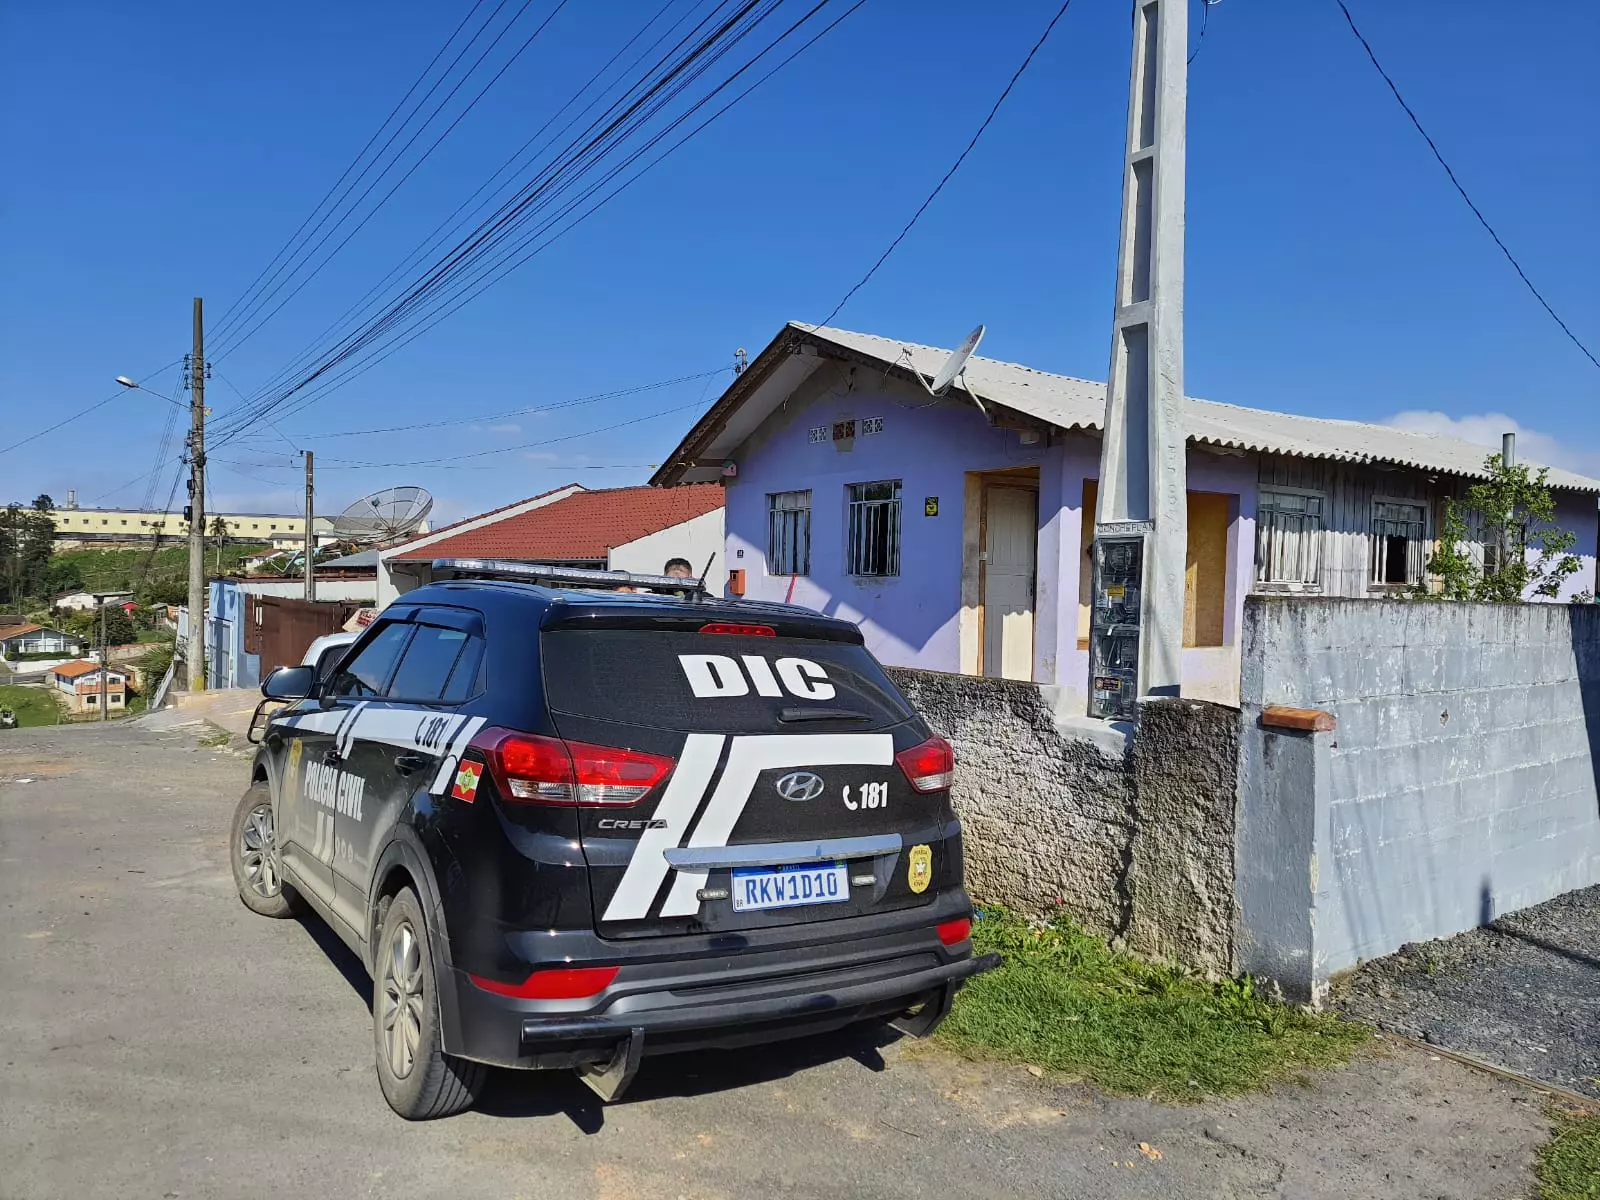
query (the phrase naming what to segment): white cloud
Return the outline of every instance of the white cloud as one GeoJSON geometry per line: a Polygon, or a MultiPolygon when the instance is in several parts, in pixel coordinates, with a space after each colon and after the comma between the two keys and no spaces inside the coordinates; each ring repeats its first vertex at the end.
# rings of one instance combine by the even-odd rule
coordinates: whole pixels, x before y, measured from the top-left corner
{"type": "Polygon", "coordinates": [[[1449,435],[1493,451],[1500,450],[1502,434],[1509,432],[1517,434],[1517,460],[1562,468],[1592,477],[1600,477],[1600,452],[1583,449],[1550,434],[1522,426],[1517,420],[1503,413],[1488,413],[1454,417],[1443,412],[1430,410],[1407,410],[1394,415],[1382,423],[1399,429],[1416,432],[1449,435]]]}

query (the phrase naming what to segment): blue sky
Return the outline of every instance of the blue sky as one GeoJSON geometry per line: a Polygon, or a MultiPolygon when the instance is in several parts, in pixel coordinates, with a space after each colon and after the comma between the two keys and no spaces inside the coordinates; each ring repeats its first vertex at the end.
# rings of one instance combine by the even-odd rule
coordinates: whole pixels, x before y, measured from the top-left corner
{"type": "MultiPolygon", "coordinates": [[[[394,483],[429,486],[449,519],[577,479],[593,487],[643,481],[693,418],[687,410],[590,437],[572,435],[711,400],[726,379],[701,379],[554,412],[403,433],[320,440],[309,435],[497,413],[702,373],[762,347],[786,319],[820,320],[874,260],[954,158],[1057,6],[1054,0],[975,6],[950,0],[870,0],[834,32],[581,227],[394,357],[280,424],[289,441],[318,451],[322,510],[394,483]],[[441,459],[549,441],[441,466],[336,469],[342,463],[441,459]]],[[[464,1],[255,5],[72,1],[0,7],[0,446],[112,393],[115,374],[143,375],[187,350],[191,296],[205,295],[213,327],[338,176],[470,6],[464,1]]],[[[1494,441],[1510,420],[1524,431],[1524,450],[1600,475],[1600,373],[1559,333],[1475,222],[1365,59],[1331,0],[1224,0],[1190,72],[1186,382],[1192,395],[1289,411],[1451,428],[1494,441]]],[[[985,354],[1095,379],[1106,374],[1126,86],[1127,3],[1077,0],[980,145],[893,258],[835,320],[843,326],[945,346],[986,321],[985,354]]],[[[1591,124],[1600,107],[1600,5],[1348,0],[1358,22],[1481,207],[1579,337],[1600,345],[1600,167],[1591,124]]],[[[389,203],[276,318],[219,363],[208,395],[219,422],[394,265],[501,162],[660,5],[572,2],[389,203]]],[[[77,489],[80,503],[165,504],[175,468],[112,491],[153,466],[168,406],[154,396],[129,392],[95,414],[0,458],[0,500],[77,489]]],[[[288,442],[268,432],[218,451],[212,496],[226,507],[294,508],[300,492],[288,442]]],[[[534,0],[503,49],[551,12],[555,0],[534,0]]],[[[175,370],[149,383],[171,393],[175,370]]]]}

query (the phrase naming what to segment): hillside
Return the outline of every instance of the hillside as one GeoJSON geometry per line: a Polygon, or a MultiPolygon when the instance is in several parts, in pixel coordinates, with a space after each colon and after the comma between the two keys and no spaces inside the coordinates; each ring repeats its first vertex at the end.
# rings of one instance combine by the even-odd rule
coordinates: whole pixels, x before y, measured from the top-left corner
{"type": "MultiPolygon", "coordinates": [[[[111,549],[79,548],[58,552],[52,556],[52,566],[75,574],[82,588],[89,591],[170,591],[175,585],[181,594],[187,585],[188,549],[186,543],[164,545],[153,553],[148,549],[111,549]]],[[[245,544],[227,544],[220,552],[220,568],[217,548],[209,548],[206,555],[207,575],[242,573],[242,560],[267,548],[263,543],[245,544]]],[[[174,601],[182,599],[181,595],[169,597],[174,601]]]]}

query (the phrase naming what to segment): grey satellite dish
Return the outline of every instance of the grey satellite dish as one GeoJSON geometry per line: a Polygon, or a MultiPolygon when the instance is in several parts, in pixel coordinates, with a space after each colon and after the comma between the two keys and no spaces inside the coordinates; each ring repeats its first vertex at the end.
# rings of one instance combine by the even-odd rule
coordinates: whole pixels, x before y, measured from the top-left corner
{"type": "Polygon", "coordinates": [[[337,539],[357,544],[373,544],[406,536],[419,528],[433,507],[433,499],[427,491],[418,487],[405,486],[388,489],[360,498],[332,520],[332,531],[337,539]]]}
{"type": "MultiPolygon", "coordinates": [[[[966,380],[964,374],[968,361],[976,350],[986,332],[986,327],[980,323],[964,340],[958,348],[954,350],[936,375],[931,386],[923,380],[920,372],[912,371],[931,395],[937,398],[943,396],[958,378],[981,412],[987,413],[973,388],[966,380]]],[[[905,353],[909,357],[909,349],[905,353]]]]}

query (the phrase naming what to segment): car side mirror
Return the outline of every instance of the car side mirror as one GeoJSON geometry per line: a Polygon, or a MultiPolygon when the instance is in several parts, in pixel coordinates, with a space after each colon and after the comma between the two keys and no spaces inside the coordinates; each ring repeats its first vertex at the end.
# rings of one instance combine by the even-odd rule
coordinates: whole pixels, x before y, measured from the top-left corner
{"type": "Polygon", "coordinates": [[[262,684],[261,690],[264,697],[275,700],[295,700],[311,696],[315,683],[315,668],[307,665],[296,665],[276,668],[262,684]]]}

